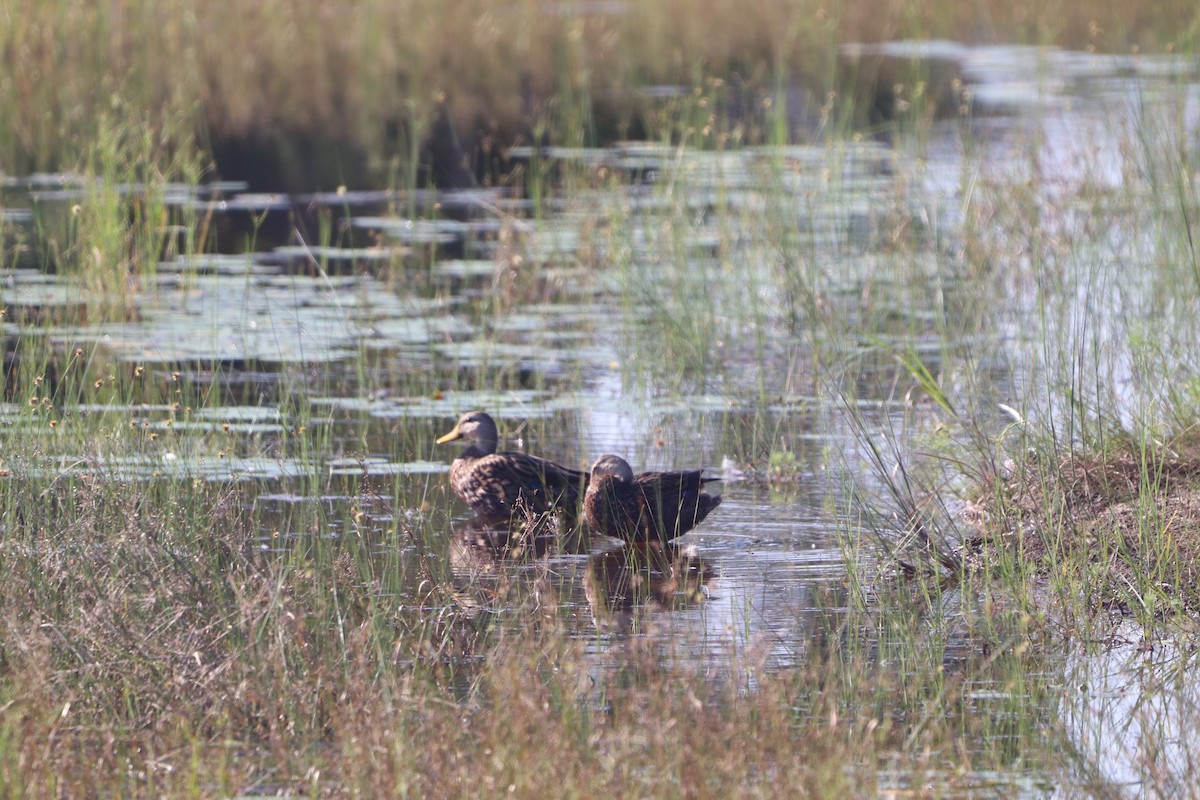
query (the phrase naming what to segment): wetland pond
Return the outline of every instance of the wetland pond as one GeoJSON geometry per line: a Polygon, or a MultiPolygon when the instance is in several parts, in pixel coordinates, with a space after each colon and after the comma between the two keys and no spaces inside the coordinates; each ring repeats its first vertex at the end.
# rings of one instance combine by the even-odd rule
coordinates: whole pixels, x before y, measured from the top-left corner
{"type": "MultiPolygon", "coordinates": [[[[828,140],[819,145],[712,151],[642,143],[513,153],[544,194],[496,189],[261,196],[234,183],[167,187],[162,200],[203,254],[179,254],[115,295],[82,284],[46,259],[44,240],[94,197],[91,184],[67,174],[4,180],[5,268],[0,296],[10,372],[33,342],[62,357],[83,352],[115,394],[98,389],[81,402],[31,406],[20,386],[1,407],[7,468],[26,477],[81,473],[106,481],[186,480],[229,483],[251,511],[263,559],[334,546],[366,556],[399,605],[426,602],[418,587],[432,575],[503,626],[509,604],[536,594],[591,651],[596,672],[616,669],[631,642],[650,643],[669,658],[693,661],[719,681],[731,658],[752,657],[766,670],[787,669],[846,613],[888,569],[879,541],[898,464],[917,460],[946,434],[942,410],[919,392],[895,353],[915,354],[980,430],[999,437],[1013,419],[1062,413],[1053,388],[1071,354],[1094,346],[1096,373],[1078,384],[1115,386],[1131,416],[1145,387],[1124,340],[1131,329],[1196,337],[1195,308],[1177,307],[1156,262],[1152,212],[1159,153],[1195,146],[1200,95],[1192,61],[903,42],[883,54],[946,64],[962,75],[971,113],[958,119],[923,121],[912,141],[828,140]],[[462,411],[479,408],[498,419],[502,449],[520,449],[580,468],[602,453],[620,453],[638,470],[707,467],[724,503],[683,541],[697,561],[682,582],[635,591],[603,540],[580,550],[551,544],[535,558],[497,557],[448,487],[446,471],[459,448],[434,444],[462,411]],[[71,427],[127,425],[139,431],[141,446],[113,454],[71,436],[71,427]],[[1049,265],[1030,243],[1031,227],[1068,243],[1049,265]]],[[[1184,774],[1195,743],[1195,659],[1168,641],[1146,655],[1141,633],[1114,619],[1108,645],[1046,654],[1021,695],[982,669],[967,681],[971,713],[998,720],[1033,703],[1040,733],[1013,741],[1011,769],[955,777],[950,793],[1043,796],[1065,778],[1040,769],[1043,749],[1067,747],[1109,784],[1150,793],[1149,775],[1184,774]],[[1142,736],[1152,727],[1163,749],[1148,763],[1142,736]]],[[[946,672],[968,668],[979,645],[966,623],[980,597],[950,589],[933,610],[946,672]]],[[[868,626],[838,634],[904,669],[882,632],[868,626]]],[[[881,775],[881,787],[914,790],[912,775],[881,775]]],[[[952,513],[961,484],[948,483],[941,501],[952,513]]]]}

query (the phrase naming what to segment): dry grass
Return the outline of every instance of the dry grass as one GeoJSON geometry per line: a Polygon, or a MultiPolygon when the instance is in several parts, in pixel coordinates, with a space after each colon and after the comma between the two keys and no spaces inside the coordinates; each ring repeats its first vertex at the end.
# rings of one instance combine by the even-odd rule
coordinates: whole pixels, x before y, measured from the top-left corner
{"type": "Polygon", "coordinates": [[[753,102],[782,83],[809,89],[820,105],[833,85],[838,42],[946,36],[971,41],[1019,41],[1113,50],[1190,48],[1198,18],[1194,4],[1185,2],[1120,4],[1107,2],[959,4],[921,0],[826,5],[775,0],[752,7],[726,0],[634,2],[618,13],[601,3],[584,14],[548,12],[544,3],[357,2],[348,7],[309,2],[270,0],[256,4],[217,5],[180,0],[163,3],[18,0],[0,11],[0,164],[9,173],[74,164],[96,133],[97,120],[120,98],[120,114],[172,131],[199,131],[201,143],[256,142],[285,158],[339,159],[349,175],[365,160],[378,175],[396,158],[407,165],[425,139],[455,136],[487,148],[505,148],[540,122],[564,142],[586,134],[596,124],[604,136],[627,134],[645,122],[636,89],[657,84],[701,85],[712,76],[753,102]]]}
{"type": "Polygon", "coordinates": [[[1017,468],[996,494],[985,498],[972,516],[983,532],[978,542],[1017,553],[1044,571],[1083,570],[1084,584],[1100,604],[1121,609],[1154,610],[1149,594],[1160,594],[1181,609],[1200,610],[1200,463],[1200,451],[1193,442],[1176,442],[1141,453],[1127,446],[1107,456],[1072,454],[1060,459],[1032,457],[1017,468]]]}
{"type": "Polygon", "coordinates": [[[517,796],[838,797],[875,795],[881,768],[930,773],[949,787],[983,754],[957,750],[956,742],[988,735],[966,711],[975,680],[1011,680],[1034,667],[998,664],[992,656],[971,665],[946,662],[929,643],[922,605],[899,600],[889,652],[913,636],[924,644],[904,658],[905,671],[867,653],[885,646],[849,647],[838,629],[815,634],[794,670],[764,671],[761,643],[719,665],[667,655],[677,644],[669,632],[630,638],[602,660],[563,626],[558,603],[506,597],[499,605],[517,609],[500,628],[456,605],[452,591],[436,586],[423,597],[401,600],[383,590],[371,564],[347,542],[330,551],[261,556],[248,536],[258,528],[237,492],[200,485],[154,487],[75,480],[47,490],[18,478],[7,483],[0,642],[4,713],[0,719],[0,785],[11,796],[228,796],[248,792],[349,796],[463,797],[510,792],[517,796]]]}

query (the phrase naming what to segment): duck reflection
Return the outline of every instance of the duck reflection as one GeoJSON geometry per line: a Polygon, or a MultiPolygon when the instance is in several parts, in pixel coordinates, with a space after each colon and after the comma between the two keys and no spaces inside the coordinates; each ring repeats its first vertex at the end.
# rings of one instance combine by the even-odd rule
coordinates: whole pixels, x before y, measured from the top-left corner
{"type": "Polygon", "coordinates": [[[454,527],[450,542],[449,559],[453,573],[462,576],[475,576],[497,573],[503,566],[524,563],[558,552],[567,552],[571,537],[560,537],[556,520],[546,515],[519,525],[510,525],[508,520],[485,516],[477,516],[454,527]]]}
{"type": "Polygon", "coordinates": [[[564,537],[553,516],[513,527],[507,520],[478,516],[454,528],[449,547],[449,561],[456,593],[460,601],[468,597],[474,607],[495,609],[536,598],[542,605],[551,597],[565,598],[571,594],[569,573],[582,580],[584,593],[595,625],[605,631],[629,631],[634,625],[637,609],[656,611],[687,608],[703,601],[716,574],[715,568],[692,548],[660,542],[620,543],[605,535],[589,543],[586,531],[577,528],[564,537]],[[584,555],[582,576],[574,570],[525,568],[550,556],[584,555]]]}
{"type": "Polygon", "coordinates": [[[635,609],[642,608],[664,610],[680,609],[698,604],[707,597],[709,584],[716,576],[716,570],[691,547],[683,548],[657,542],[628,545],[589,556],[584,577],[584,589],[596,627],[606,631],[629,631],[635,623],[635,609]]]}
{"type": "Polygon", "coordinates": [[[514,525],[506,518],[478,516],[455,526],[450,537],[448,558],[456,599],[462,606],[464,598],[477,608],[496,609],[521,606],[533,600],[539,605],[553,605],[559,593],[549,580],[544,569],[523,569],[551,555],[573,552],[578,535],[560,535],[557,520],[548,514],[514,525]]]}

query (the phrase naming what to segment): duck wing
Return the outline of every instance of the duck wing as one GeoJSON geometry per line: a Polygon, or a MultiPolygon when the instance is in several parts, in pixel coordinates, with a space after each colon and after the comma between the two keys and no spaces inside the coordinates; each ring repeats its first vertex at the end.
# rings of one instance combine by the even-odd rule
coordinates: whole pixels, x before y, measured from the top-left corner
{"type": "Polygon", "coordinates": [[[648,472],[637,475],[633,483],[639,489],[646,519],[653,524],[655,534],[664,541],[668,541],[692,529],[720,504],[722,498],[702,492],[704,485],[719,479],[703,477],[703,470],[648,472]]]}
{"type": "Polygon", "coordinates": [[[501,452],[470,459],[458,459],[451,466],[451,483],[454,489],[476,513],[491,517],[509,516],[521,505],[525,511],[540,513],[551,510],[560,503],[573,514],[588,479],[588,473],[563,467],[551,461],[519,452],[501,452]]]}

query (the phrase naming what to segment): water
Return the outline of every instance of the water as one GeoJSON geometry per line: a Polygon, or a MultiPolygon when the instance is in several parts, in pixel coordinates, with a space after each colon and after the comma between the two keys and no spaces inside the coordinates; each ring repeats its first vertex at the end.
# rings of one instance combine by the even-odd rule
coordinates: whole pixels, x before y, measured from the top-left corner
{"type": "MultiPolygon", "coordinates": [[[[986,431],[1011,423],[997,402],[1034,414],[1057,412],[1043,385],[1056,359],[1080,344],[1095,348],[1131,419],[1145,394],[1132,356],[1118,347],[1129,318],[1194,321],[1193,309],[1172,307],[1148,262],[1147,231],[1120,227],[1094,236],[1096,266],[1077,270],[1080,252],[1049,266],[1057,307],[1039,308],[1026,273],[1025,230],[998,230],[972,239],[963,229],[971,204],[997,201],[980,186],[1037,187],[1032,205],[1047,231],[1076,232],[1095,223],[1095,209],[1154,192],[1155,147],[1130,151],[1129,142],[1196,135],[1200,93],[1187,61],[1110,58],[1050,51],[930,43],[886,45],[876,55],[928,58],[960,71],[977,117],[931,123],[922,150],[893,149],[869,140],[723,153],[688,152],[644,143],[541,154],[624,177],[556,195],[538,215],[528,200],[502,191],[248,195],[237,184],[170,188],[167,203],[213,216],[213,254],[166,262],[122,298],[129,313],[121,322],[90,322],[89,297],[75,283],[41,268],[36,220],[86,199],[86,187],[69,175],[5,181],[3,227],[11,255],[0,294],[10,354],[28,337],[63,355],[81,348],[148,387],[128,404],[100,401],[47,411],[14,396],[0,411],[10,432],[45,440],[27,475],[80,471],[118,482],[180,478],[242,484],[264,525],[256,540],[267,558],[315,537],[368,548],[386,584],[400,596],[415,596],[419,556],[433,555],[472,607],[503,618],[510,595],[496,587],[513,580],[555,599],[570,630],[592,648],[597,672],[615,668],[630,637],[653,638],[677,657],[724,666],[739,651],[776,670],[802,661],[815,631],[847,610],[847,542],[871,541],[852,528],[852,488],[886,507],[885,481],[872,468],[863,436],[900,433],[898,457],[910,458],[936,440],[938,409],[917,391],[886,345],[917,354],[986,431]],[[621,453],[638,469],[706,467],[725,478],[722,507],[684,541],[693,559],[642,587],[605,542],[572,549],[552,539],[530,542],[524,556],[500,555],[446,488],[444,473],[456,449],[432,444],[461,411],[484,408],[501,422],[504,444],[582,467],[601,452],[621,453]],[[148,437],[141,452],[103,456],[75,451],[61,433],[77,419],[107,415],[134,419],[148,437]],[[1046,352],[1042,327],[1063,322],[1062,351],[1046,352]],[[1080,202],[1079,186],[1096,187],[1100,207],[1080,202]],[[963,252],[971,241],[993,248],[976,261],[963,252]],[[969,374],[957,352],[978,354],[969,374]]],[[[1138,656],[1120,648],[1070,653],[1062,672],[1064,734],[1085,754],[1124,753],[1110,768],[1117,785],[1145,782],[1130,705],[1151,715],[1160,731],[1185,726],[1191,713],[1148,699],[1138,656]],[[1072,677],[1082,672],[1091,689],[1075,697],[1072,677]]],[[[967,788],[1041,795],[1048,779],[1019,765],[1010,774],[978,774],[967,788]]],[[[1012,697],[983,679],[970,695],[983,715],[1012,697]]],[[[953,671],[974,644],[966,633],[946,642],[946,668],[953,671]]],[[[882,779],[902,791],[906,778],[882,779]]]]}

